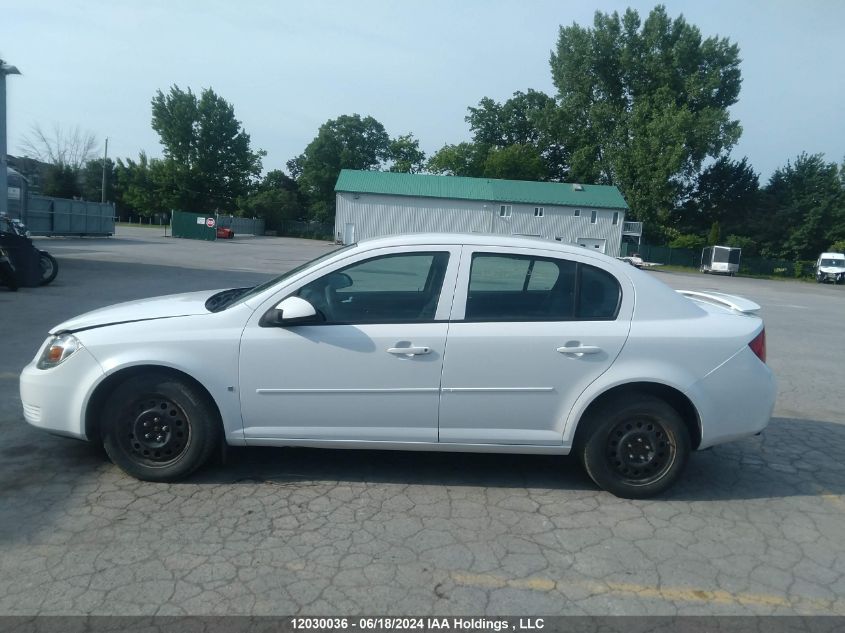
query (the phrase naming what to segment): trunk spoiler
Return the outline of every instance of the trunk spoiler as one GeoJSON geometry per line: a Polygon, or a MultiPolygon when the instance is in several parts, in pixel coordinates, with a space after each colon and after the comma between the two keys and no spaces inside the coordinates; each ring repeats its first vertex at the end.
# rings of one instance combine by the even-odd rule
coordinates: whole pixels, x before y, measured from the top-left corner
{"type": "Polygon", "coordinates": [[[736,296],[713,291],[707,291],[677,290],[678,293],[691,299],[718,305],[743,314],[754,314],[761,309],[761,306],[750,300],[736,296]]]}

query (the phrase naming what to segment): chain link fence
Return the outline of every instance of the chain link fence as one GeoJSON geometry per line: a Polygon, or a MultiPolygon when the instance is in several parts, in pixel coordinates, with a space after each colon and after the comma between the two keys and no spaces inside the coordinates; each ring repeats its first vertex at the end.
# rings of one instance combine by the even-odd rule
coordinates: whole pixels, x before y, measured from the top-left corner
{"type": "Polygon", "coordinates": [[[307,222],[299,221],[283,221],[279,227],[275,230],[275,234],[281,236],[294,237],[323,240],[334,240],[334,223],[328,223],[307,222]]]}

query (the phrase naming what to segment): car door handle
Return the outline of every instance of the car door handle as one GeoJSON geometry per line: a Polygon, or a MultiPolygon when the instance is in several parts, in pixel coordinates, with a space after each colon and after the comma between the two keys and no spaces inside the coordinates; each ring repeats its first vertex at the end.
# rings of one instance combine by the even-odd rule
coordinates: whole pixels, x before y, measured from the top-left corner
{"type": "Polygon", "coordinates": [[[566,346],[558,347],[556,351],[563,354],[570,354],[580,356],[587,354],[596,354],[602,352],[602,348],[595,346],[586,346],[576,345],[574,346],[566,346]]]}
{"type": "Polygon", "coordinates": [[[393,347],[386,350],[387,352],[395,355],[412,356],[429,354],[431,352],[431,348],[423,346],[422,347],[410,346],[408,347],[393,347]]]}

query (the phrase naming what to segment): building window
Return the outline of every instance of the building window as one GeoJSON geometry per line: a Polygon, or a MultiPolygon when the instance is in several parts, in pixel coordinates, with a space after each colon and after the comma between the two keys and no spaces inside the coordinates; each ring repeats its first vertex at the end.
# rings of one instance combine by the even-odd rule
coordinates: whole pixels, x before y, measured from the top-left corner
{"type": "Polygon", "coordinates": [[[581,213],[581,211],[580,209],[576,209],[574,212],[574,217],[580,217],[581,213]]]}
{"type": "Polygon", "coordinates": [[[612,223],[613,225],[617,225],[618,224],[619,216],[619,212],[614,212],[613,217],[612,223]]]}
{"type": "Polygon", "coordinates": [[[597,220],[597,213],[594,209],[592,212],[591,210],[591,221],[590,219],[591,224],[596,224],[597,220]]]}
{"type": "Polygon", "coordinates": [[[502,218],[510,218],[512,214],[512,205],[500,205],[499,216],[502,218]]]}
{"type": "Polygon", "coordinates": [[[534,210],[534,217],[543,217],[544,215],[544,207],[535,207],[534,210]]]}

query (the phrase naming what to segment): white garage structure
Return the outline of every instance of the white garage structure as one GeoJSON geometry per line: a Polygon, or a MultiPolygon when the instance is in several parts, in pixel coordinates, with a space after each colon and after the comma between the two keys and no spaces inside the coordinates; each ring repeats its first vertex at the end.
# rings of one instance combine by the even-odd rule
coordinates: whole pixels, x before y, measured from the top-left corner
{"type": "Polygon", "coordinates": [[[372,237],[423,232],[451,232],[524,235],[576,244],[611,255],[618,256],[624,227],[627,234],[641,233],[641,223],[625,223],[626,203],[616,186],[520,181],[368,171],[342,170],[336,184],[336,238],[346,244],[372,237]]]}

